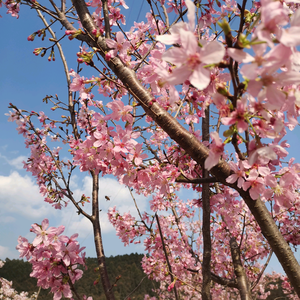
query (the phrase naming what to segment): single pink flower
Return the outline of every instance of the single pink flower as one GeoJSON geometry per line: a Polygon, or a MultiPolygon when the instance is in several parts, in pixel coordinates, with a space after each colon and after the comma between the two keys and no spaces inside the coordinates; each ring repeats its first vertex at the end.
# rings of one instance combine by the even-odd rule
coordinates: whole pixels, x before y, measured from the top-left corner
{"type": "Polygon", "coordinates": [[[272,148],[267,146],[268,147],[263,147],[259,148],[250,154],[249,159],[249,163],[251,166],[255,163],[256,163],[258,159],[260,159],[259,163],[267,163],[271,160],[273,160],[277,159],[277,155],[276,154],[272,148]]]}
{"type": "Polygon", "coordinates": [[[108,39],[107,37],[106,42],[108,46],[109,47],[113,49],[110,56],[115,57],[119,51],[120,56],[121,55],[123,55],[127,54],[127,51],[130,46],[130,42],[126,40],[122,32],[120,31],[119,30],[116,34],[116,40],[108,39]]]}
{"type": "Polygon", "coordinates": [[[167,287],[168,291],[170,291],[174,288],[176,281],[175,279],[168,287],[168,289],[167,287]]]}
{"type": "Polygon", "coordinates": [[[70,91],[83,91],[85,87],[84,77],[81,77],[73,70],[72,69],[69,73],[70,75],[74,77],[71,84],[70,85],[70,91]]]}
{"type": "Polygon", "coordinates": [[[248,128],[248,124],[246,120],[247,101],[248,100],[244,97],[238,100],[237,101],[237,105],[236,110],[231,113],[229,117],[223,117],[221,120],[224,125],[229,125],[236,124],[239,134],[240,133],[244,132],[248,128]]]}
{"type": "Polygon", "coordinates": [[[264,181],[262,177],[258,177],[259,174],[258,174],[257,170],[254,169],[250,170],[250,171],[249,175],[243,185],[243,188],[245,191],[249,189],[250,187],[249,193],[252,199],[255,200],[256,200],[264,193],[265,189],[265,185],[264,181]]]}
{"type": "Polygon", "coordinates": [[[237,186],[241,189],[245,181],[245,179],[244,179],[246,175],[245,174],[244,168],[243,161],[239,160],[238,165],[231,161],[229,161],[229,164],[231,168],[235,173],[226,178],[226,182],[231,183],[233,183],[237,181],[237,186]]]}
{"type": "Polygon", "coordinates": [[[62,294],[63,294],[65,298],[71,298],[72,296],[72,292],[71,292],[69,284],[61,284],[60,286],[56,286],[51,289],[51,293],[52,292],[54,293],[53,300],[60,300],[62,298],[62,294]]]}
{"type": "Polygon", "coordinates": [[[266,100],[265,108],[272,110],[280,110],[286,101],[287,97],[285,93],[281,89],[282,86],[294,84],[298,84],[300,80],[300,76],[299,72],[293,71],[286,71],[288,72],[274,73],[270,74],[266,72],[262,72],[260,80],[250,80],[248,84],[248,92],[254,97],[260,97],[266,100]]]}
{"type": "Polygon", "coordinates": [[[220,138],[218,133],[217,132],[213,132],[210,134],[212,141],[212,143],[210,147],[209,156],[206,158],[205,163],[205,167],[208,171],[209,170],[213,167],[218,164],[220,158],[224,151],[224,145],[221,138],[220,138]]]}
{"type": "Polygon", "coordinates": [[[104,117],[104,120],[109,120],[113,119],[117,121],[119,121],[121,117],[122,119],[122,121],[132,123],[133,121],[133,116],[129,113],[133,110],[132,106],[128,105],[125,106],[123,102],[123,101],[118,100],[114,100],[114,101],[108,103],[107,106],[109,108],[113,111],[112,114],[108,115],[104,117]]]}
{"type": "Polygon", "coordinates": [[[253,38],[258,38],[259,40],[266,41],[269,47],[273,48],[272,34],[280,36],[281,29],[278,25],[284,26],[288,23],[289,19],[289,11],[288,7],[283,5],[280,1],[266,0],[261,2],[261,23],[256,28],[253,38]]]}
{"type": "Polygon", "coordinates": [[[220,43],[216,41],[209,42],[203,44],[202,48],[199,47],[197,39],[192,32],[180,29],[179,33],[180,35],[182,47],[171,48],[163,54],[162,59],[177,66],[168,77],[166,80],[169,84],[176,85],[184,82],[188,79],[192,85],[201,90],[205,89],[209,84],[211,79],[209,69],[204,67],[205,65],[218,63],[223,59],[225,52],[224,46],[220,43]]]}
{"type": "MultiPolygon", "coordinates": [[[[188,7],[188,16],[189,24],[180,23],[172,28],[171,35],[158,36],[157,40],[166,44],[180,43],[182,47],[171,48],[163,54],[162,59],[175,65],[176,67],[169,76],[165,79],[169,84],[174,85],[182,83],[189,80],[192,85],[201,90],[205,89],[211,81],[209,68],[205,68],[205,65],[216,64],[222,60],[225,54],[225,49],[223,45],[216,41],[209,42],[202,40],[199,42],[202,44],[199,48],[198,40],[194,34],[195,20],[195,7],[191,0],[187,0],[186,3],[188,7]]],[[[158,74],[164,77],[163,71],[160,74],[160,70],[158,67],[157,70],[158,74]]]]}
{"type": "Polygon", "coordinates": [[[142,164],[144,159],[148,157],[148,155],[144,153],[143,155],[142,150],[143,144],[137,144],[134,150],[131,150],[130,159],[133,160],[135,165],[138,166],[142,164]]]}
{"type": "Polygon", "coordinates": [[[282,29],[279,39],[281,43],[288,47],[294,47],[299,45],[300,43],[300,37],[299,33],[300,29],[300,9],[297,9],[296,11],[291,18],[291,24],[290,22],[291,27],[286,29],[282,29]]]}
{"type": "Polygon", "coordinates": [[[36,246],[43,242],[45,246],[49,245],[50,241],[50,240],[55,234],[57,230],[56,228],[52,227],[51,227],[47,230],[46,230],[49,225],[49,221],[48,219],[44,219],[41,225],[36,224],[32,224],[32,226],[31,231],[37,234],[37,235],[33,242],[33,246],[36,246]]]}
{"type": "Polygon", "coordinates": [[[28,261],[32,254],[32,252],[31,252],[33,247],[32,246],[28,241],[27,239],[21,236],[19,236],[18,241],[18,246],[17,244],[16,248],[20,253],[20,258],[25,257],[28,261]]]}

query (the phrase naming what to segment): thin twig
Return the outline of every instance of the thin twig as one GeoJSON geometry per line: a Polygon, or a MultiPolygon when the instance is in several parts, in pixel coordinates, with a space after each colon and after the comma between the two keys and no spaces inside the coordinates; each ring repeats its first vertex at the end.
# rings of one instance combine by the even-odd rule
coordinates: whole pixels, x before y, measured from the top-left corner
{"type": "Polygon", "coordinates": [[[183,175],[178,175],[180,176],[175,179],[175,182],[182,183],[200,184],[207,183],[214,183],[219,181],[214,177],[200,178],[192,178],[192,179],[185,177],[185,175],[181,174],[183,175]]]}
{"type": "Polygon", "coordinates": [[[163,10],[163,12],[165,16],[165,24],[168,29],[169,27],[169,17],[166,9],[164,4],[161,5],[161,6],[163,10]]]}
{"type": "Polygon", "coordinates": [[[135,288],[124,298],[124,300],[128,299],[140,286],[144,280],[145,279],[150,275],[152,274],[150,274],[145,276],[144,276],[135,288]]]}
{"type": "MultiPolygon", "coordinates": [[[[171,266],[169,260],[164,241],[164,239],[161,228],[159,220],[157,213],[155,213],[155,215],[157,222],[162,243],[162,245],[166,260],[170,276],[171,280],[171,284],[174,280],[174,276],[173,275],[171,266]]],[[[174,289],[175,299],[178,300],[179,300],[176,287],[174,284],[174,289]]]]}
{"type": "Polygon", "coordinates": [[[273,253],[273,250],[271,250],[267,259],[266,264],[265,262],[264,266],[261,271],[255,283],[253,283],[251,287],[251,291],[256,287],[259,282],[269,263],[273,253]]]}
{"type": "MultiPolygon", "coordinates": [[[[78,139],[79,137],[78,131],[76,123],[76,118],[75,114],[73,101],[72,97],[72,93],[70,90],[71,79],[70,78],[68,65],[61,46],[59,42],[57,42],[56,45],[59,51],[60,55],[64,68],[66,78],[68,87],[68,109],[70,113],[71,119],[71,124],[72,126],[75,139],[78,139]]],[[[56,36],[44,17],[38,9],[36,9],[39,16],[47,28],[47,29],[54,39],[56,40],[56,36]]]]}

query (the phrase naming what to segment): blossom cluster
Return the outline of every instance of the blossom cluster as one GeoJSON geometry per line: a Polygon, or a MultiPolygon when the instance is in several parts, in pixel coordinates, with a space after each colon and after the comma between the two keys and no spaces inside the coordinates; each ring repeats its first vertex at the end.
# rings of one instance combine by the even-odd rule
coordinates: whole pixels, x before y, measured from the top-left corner
{"type": "Polygon", "coordinates": [[[29,276],[37,278],[37,285],[45,289],[51,288],[51,293],[53,293],[53,300],[59,300],[63,296],[66,298],[73,298],[72,294],[73,284],[82,277],[83,271],[77,267],[80,266],[85,266],[85,253],[82,252],[85,247],[81,248],[77,240],[78,234],[74,234],[70,238],[62,234],[65,226],[53,227],[48,228],[49,224],[48,219],[44,219],[41,225],[33,224],[30,231],[36,234],[36,236],[32,243],[29,243],[27,239],[23,237],[19,236],[17,249],[20,253],[20,257],[25,257],[32,265],[33,272],[29,276]]]}

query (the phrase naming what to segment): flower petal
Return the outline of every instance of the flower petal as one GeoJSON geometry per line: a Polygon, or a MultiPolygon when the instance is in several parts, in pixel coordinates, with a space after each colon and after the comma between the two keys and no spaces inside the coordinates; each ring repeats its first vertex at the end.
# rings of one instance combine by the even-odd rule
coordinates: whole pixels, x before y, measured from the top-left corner
{"type": "Polygon", "coordinates": [[[248,53],[243,51],[243,50],[232,48],[228,48],[227,50],[227,54],[232,58],[238,62],[243,63],[248,63],[254,60],[253,56],[252,56],[248,53]]]}
{"type": "Polygon", "coordinates": [[[179,42],[179,36],[174,34],[168,34],[164,35],[160,35],[156,36],[156,40],[164,44],[169,45],[175,44],[179,42]]]}
{"type": "Polygon", "coordinates": [[[281,43],[288,47],[294,47],[299,45],[300,43],[300,34],[299,36],[300,27],[293,26],[295,27],[287,28],[289,29],[282,30],[281,35],[279,39],[281,43]]]}
{"type": "Polygon", "coordinates": [[[181,48],[175,47],[177,48],[172,48],[165,52],[162,57],[165,61],[169,62],[178,66],[182,65],[186,60],[187,58],[186,51],[185,51],[181,48]]]}
{"type": "Polygon", "coordinates": [[[209,84],[211,79],[210,78],[210,71],[204,68],[200,65],[194,70],[189,78],[190,81],[192,85],[201,90],[205,89],[209,84]]]}
{"type": "Polygon", "coordinates": [[[188,67],[183,66],[181,67],[175,68],[171,74],[166,78],[165,79],[169,84],[173,85],[180,84],[186,81],[191,75],[192,71],[187,68],[188,67]]]}
{"type": "Polygon", "coordinates": [[[185,51],[186,55],[195,54],[199,48],[197,39],[195,35],[191,32],[190,31],[186,31],[183,29],[181,29],[180,32],[180,37],[182,45],[183,49],[184,47],[184,53],[185,51]]]}
{"type": "Polygon", "coordinates": [[[211,64],[218,63],[224,58],[225,52],[225,50],[224,45],[216,41],[213,41],[208,43],[200,50],[201,54],[201,58],[202,62],[206,64],[211,64]]]}
{"type": "Polygon", "coordinates": [[[195,27],[195,7],[194,3],[190,0],[186,0],[185,2],[188,9],[187,15],[189,22],[189,29],[192,31],[194,31],[195,27]]]}

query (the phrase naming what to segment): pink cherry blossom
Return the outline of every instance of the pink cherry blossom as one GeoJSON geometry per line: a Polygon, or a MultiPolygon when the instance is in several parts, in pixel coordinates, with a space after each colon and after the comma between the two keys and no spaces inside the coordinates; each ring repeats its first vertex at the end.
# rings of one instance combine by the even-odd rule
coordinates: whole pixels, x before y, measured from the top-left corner
{"type": "Polygon", "coordinates": [[[129,105],[125,106],[123,102],[121,101],[116,100],[107,104],[107,107],[114,111],[113,112],[112,114],[106,116],[105,119],[106,120],[115,119],[113,120],[119,121],[121,117],[123,121],[127,121],[130,123],[132,123],[133,119],[132,115],[129,113],[131,112],[133,108],[129,105]]]}
{"type": "Polygon", "coordinates": [[[262,23],[258,25],[255,31],[255,35],[261,40],[266,41],[271,48],[273,44],[271,37],[271,33],[275,34],[280,35],[280,29],[277,25],[286,25],[288,21],[288,16],[289,12],[288,8],[283,6],[281,2],[268,0],[262,2],[261,11],[261,17],[262,23]]]}
{"type": "Polygon", "coordinates": [[[168,287],[168,291],[170,291],[174,288],[176,280],[174,280],[168,287]]]}
{"type": "Polygon", "coordinates": [[[71,298],[72,297],[72,293],[69,285],[67,284],[60,284],[62,285],[52,287],[51,290],[52,294],[53,292],[54,294],[53,300],[60,300],[62,297],[62,295],[67,298],[71,298]]]}
{"type": "Polygon", "coordinates": [[[224,125],[229,125],[236,124],[239,134],[240,133],[241,133],[248,129],[247,116],[246,110],[247,106],[247,99],[244,97],[239,100],[237,100],[237,105],[236,110],[235,110],[231,113],[229,117],[223,117],[221,120],[224,125]]]}
{"type": "Polygon", "coordinates": [[[245,191],[249,189],[250,188],[249,192],[252,199],[255,200],[259,198],[263,193],[265,190],[264,181],[262,177],[258,177],[258,173],[257,170],[253,169],[252,170],[251,169],[248,177],[247,177],[245,182],[243,184],[243,188],[245,191]]]}
{"type": "Polygon", "coordinates": [[[64,229],[63,225],[57,228],[52,227],[48,229],[47,234],[48,234],[50,230],[55,233],[52,238],[47,240],[40,236],[45,237],[45,230],[49,224],[48,220],[44,219],[41,226],[33,223],[31,231],[38,235],[37,236],[32,245],[28,243],[27,239],[20,237],[17,248],[20,252],[20,256],[26,256],[32,265],[32,273],[29,275],[38,279],[38,285],[46,289],[51,288],[51,292],[54,293],[53,299],[61,299],[62,295],[68,298],[72,298],[72,293],[68,282],[64,281],[67,275],[73,284],[82,277],[82,270],[77,270],[77,264],[85,265],[85,253],[81,253],[84,248],[81,248],[76,240],[79,234],[73,234],[70,238],[61,235],[64,229]]]}
{"type": "Polygon", "coordinates": [[[191,32],[180,29],[179,33],[182,45],[180,48],[172,48],[163,54],[162,58],[166,61],[176,65],[176,68],[172,70],[172,73],[166,79],[168,83],[175,85],[183,82],[187,79],[197,88],[201,90],[205,89],[210,84],[210,73],[209,69],[205,68],[205,65],[210,64],[217,64],[222,60],[225,54],[225,50],[222,44],[216,41],[214,41],[204,44],[200,49],[196,38],[191,32]]]}
{"type": "Polygon", "coordinates": [[[111,39],[106,39],[106,42],[109,47],[113,49],[111,53],[112,57],[115,57],[119,51],[119,55],[121,55],[122,56],[127,54],[127,49],[129,48],[130,44],[130,42],[126,40],[122,32],[117,32],[116,37],[116,41],[115,41],[111,39]]]}
{"type": "Polygon", "coordinates": [[[33,250],[32,246],[28,241],[27,239],[20,236],[19,235],[18,242],[18,246],[16,248],[20,253],[20,258],[22,257],[26,257],[27,261],[31,256],[31,251],[33,250]]]}
{"type": "MultiPolygon", "coordinates": [[[[288,153],[287,132],[296,128],[300,114],[299,71],[299,2],[264,0],[247,5],[243,14],[236,0],[180,1],[166,0],[148,1],[154,11],[147,13],[143,21],[136,21],[124,31],[125,18],[122,11],[128,8],[124,0],[91,0],[85,4],[92,7],[91,15],[95,25],[91,31],[87,25],[83,29],[67,30],[74,43],[85,40],[89,46],[80,48],[79,59],[88,63],[76,72],[70,69],[69,98],[53,94],[44,99],[53,104],[51,115],[40,112],[20,110],[11,103],[9,120],[16,121],[18,132],[24,136],[26,146],[31,152],[23,167],[33,175],[46,202],[61,210],[69,203],[74,203],[77,213],[93,220],[103,206],[94,199],[92,212],[84,210],[87,197],[73,189],[71,174],[76,170],[94,176],[114,176],[119,184],[128,186],[133,195],[142,195],[150,200],[148,205],[135,199],[138,212],[120,212],[116,207],[108,209],[108,217],[123,245],[138,244],[147,252],[142,262],[142,268],[149,278],[161,284],[157,292],[159,299],[175,299],[174,288],[185,299],[201,299],[203,253],[204,245],[202,230],[204,219],[199,217],[204,204],[201,195],[204,186],[197,181],[203,176],[203,166],[209,170],[209,178],[220,180],[217,184],[210,184],[211,269],[222,278],[235,278],[230,247],[230,238],[235,237],[244,262],[243,267],[254,299],[270,297],[280,278],[284,293],[292,298],[294,293],[286,278],[277,274],[262,274],[263,265],[275,244],[266,233],[268,226],[258,227],[264,219],[257,219],[256,208],[239,195],[248,194],[258,205],[261,199],[269,210],[265,217],[272,217],[280,229],[275,238],[283,237],[289,245],[299,246],[300,197],[298,192],[300,183],[300,166],[291,159],[287,162],[288,153]],[[209,125],[211,141],[202,142],[201,120],[209,110],[209,125]],[[108,7],[109,21],[103,14],[108,7]],[[69,151],[59,150],[64,145],[69,151]],[[244,20],[235,21],[243,15],[244,20]],[[40,122],[42,129],[35,127],[40,122]],[[105,38],[110,33],[112,39],[105,38]]],[[[56,299],[72,297],[73,290],[70,286],[82,277],[85,257],[75,234],[70,237],[63,235],[64,226],[48,228],[49,222],[46,218],[41,225],[33,223],[31,231],[35,234],[32,243],[20,236],[17,247],[21,257],[26,257],[32,266],[31,276],[36,278],[39,287],[50,289],[56,299]]],[[[239,290],[213,283],[210,287],[211,299],[239,299],[239,290]]],[[[3,0],[9,12],[17,14],[18,6],[13,0],[3,0]]],[[[12,291],[7,283],[0,278],[1,296],[12,291]]],[[[85,25],[79,10],[74,23],[75,27],[85,25]]],[[[99,184],[98,200],[103,199],[103,185],[99,184]]],[[[52,50],[37,47],[35,55],[52,50]]],[[[93,196],[97,196],[96,184],[94,180],[93,196]]],[[[32,36],[39,36],[41,31],[37,30],[32,36]]],[[[33,0],[31,8],[37,9],[33,0]]],[[[87,296],[79,295],[86,300],[87,296]]]]}
{"type": "Polygon", "coordinates": [[[42,222],[42,225],[33,224],[32,227],[31,231],[37,234],[37,235],[33,242],[33,246],[36,246],[42,242],[46,245],[49,245],[50,241],[52,237],[55,233],[57,228],[51,227],[47,230],[46,230],[49,225],[49,223],[48,219],[44,219],[42,222]]]}
{"type": "Polygon", "coordinates": [[[143,160],[144,159],[148,157],[148,155],[146,154],[142,154],[142,149],[143,145],[142,144],[138,144],[137,146],[136,144],[134,151],[130,151],[132,152],[130,155],[131,159],[134,160],[135,165],[139,166],[140,165],[142,164],[143,160]]]}
{"type": "Polygon", "coordinates": [[[281,86],[291,84],[298,83],[300,79],[300,73],[293,71],[286,72],[270,74],[263,72],[259,80],[250,80],[248,85],[248,89],[250,94],[255,97],[261,97],[267,101],[265,105],[266,108],[274,110],[274,109],[278,110],[281,109],[287,98],[286,96],[280,89],[281,86]],[[266,87],[262,90],[263,86],[266,87]]]}
{"type": "MultiPolygon", "coordinates": [[[[156,38],[163,43],[169,44],[180,41],[181,47],[172,48],[165,52],[162,57],[164,60],[175,65],[176,67],[172,72],[165,80],[172,85],[180,84],[188,79],[192,85],[201,90],[205,89],[210,83],[210,70],[204,66],[206,65],[219,63],[223,58],[225,54],[225,49],[223,45],[217,41],[207,42],[203,40],[199,42],[202,44],[201,49],[198,45],[198,41],[193,33],[195,21],[195,11],[194,4],[189,0],[187,1],[188,8],[189,30],[181,23],[171,31],[171,37],[165,36],[160,36],[156,38]]],[[[161,72],[157,69],[158,74],[164,76],[161,72]]]]}
{"type": "Polygon", "coordinates": [[[242,188],[243,184],[244,184],[246,175],[244,170],[243,161],[239,161],[237,166],[234,162],[229,162],[229,164],[231,168],[234,172],[235,173],[226,178],[226,182],[231,183],[233,183],[237,181],[237,186],[240,188],[242,188]]]}
{"type": "Polygon", "coordinates": [[[286,29],[282,29],[281,33],[280,34],[279,39],[281,43],[288,47],[294,47],[299,45],[300,43],[299,33],[298,35],[297,32],[299,32],[300,28],[300,11],[298,8],[295,13],[293,15],[290,23],[291,27],[286,29]]]}
{"type": "Polygon", "coordinates": [[[72,83],[70,85],[70,90],[73,91],[83,91],[85,83],[84,78],[85,77],[81,77],[73,70],[71,70],[70,73],[71,76],[74,77],[72,83]]]}
{"type": "Polygon", "coordinates": [[[209,156],[206,158],[205,163],[205,168],[209,170],[217,164],[224,151],[224,145],[222,140],[217,132],[213,132],[210,134],[212,141],[212,143],[210,147],[209,156]]]}

